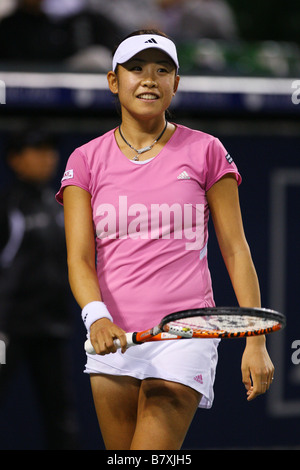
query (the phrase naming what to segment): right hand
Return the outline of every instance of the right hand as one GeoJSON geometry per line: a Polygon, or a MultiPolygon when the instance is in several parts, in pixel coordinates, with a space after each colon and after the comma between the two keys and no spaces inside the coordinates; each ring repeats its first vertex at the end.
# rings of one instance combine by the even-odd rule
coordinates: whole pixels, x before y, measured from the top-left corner
{"type": "Polygon", "coordinates": [[[121,350],[123,354],[126,350],[126,340],[125,331],[116,325],[106,318],[102,318],[91,324],[90,330],[90,340],[96,353],[100,355],[104,355],[117,352],[117,348],[114,344],[114,339],[119,339],[121,346],[121,350]]]}

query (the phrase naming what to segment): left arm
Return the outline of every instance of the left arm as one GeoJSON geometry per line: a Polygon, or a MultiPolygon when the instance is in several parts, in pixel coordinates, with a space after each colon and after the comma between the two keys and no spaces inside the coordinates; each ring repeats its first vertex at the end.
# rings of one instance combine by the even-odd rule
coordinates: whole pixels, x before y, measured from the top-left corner
{"type": "MultiPolygon", "coordinates": [[[[238,302],[241,307],[261,307],[259,283],[247,241],[244,232],[236,180],[234,175],[228,174],[212,186],[207,193],[207,198],[221,252],[238,302]]],[[[242,379],[247,391],[249,401],[267,390],[271,383],[274,371],[274,367],[269,357],[266,347],[266,341],[264,336],[246,338],[246,346],[242,360],[242,379]]]]}

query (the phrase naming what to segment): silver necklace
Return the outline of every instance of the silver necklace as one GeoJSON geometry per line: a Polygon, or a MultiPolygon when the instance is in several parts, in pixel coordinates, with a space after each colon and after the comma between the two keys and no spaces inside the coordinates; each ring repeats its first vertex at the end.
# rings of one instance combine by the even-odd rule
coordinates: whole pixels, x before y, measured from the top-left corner
{"type": "Polygon", "coordinates": [[[134,161],[139,161],[139,155],[148,151],[152,149],[154,145],[158,142],[163,135],[167,127],[168,122],[166,121],[165,125],[163,130],[159,135],[153,142],[151,145],[145,147],[140,149],[136,149],[126,140],[121,131],[121,124],[119,127],[119,132],[121,137],[128,146],[137,153],[133,158],[134,161]]]}

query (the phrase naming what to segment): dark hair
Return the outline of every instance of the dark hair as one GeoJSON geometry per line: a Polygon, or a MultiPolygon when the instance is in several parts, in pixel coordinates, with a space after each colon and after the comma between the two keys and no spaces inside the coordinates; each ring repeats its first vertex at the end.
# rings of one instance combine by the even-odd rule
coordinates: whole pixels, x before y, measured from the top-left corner
{"type": "Polygon", "coordinates": [[[30,147],[38,149],[45,148],[55,148],[56,143],[54,137],[47,132],[43,130],[31,128],[25,128],[27,129],[20,130],[9,135],[8,140],[6,146],[6,154],[7,158],[22,153],[25,149],[30,147]]]}
{"type": "Polygon", "coordinates": [[[128,38],[133,36],[149,34],[152,35],[159,35],[172,40],[170,37],[163,32],[157,29],[140,29],[142,30],[137,30],[131,33],[122,40],[128,39],[128,38]]]}

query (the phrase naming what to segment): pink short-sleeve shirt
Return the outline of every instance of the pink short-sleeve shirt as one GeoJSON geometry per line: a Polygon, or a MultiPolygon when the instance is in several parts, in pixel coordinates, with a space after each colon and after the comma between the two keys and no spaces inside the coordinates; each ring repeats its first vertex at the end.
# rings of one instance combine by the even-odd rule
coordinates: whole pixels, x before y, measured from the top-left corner
{"type": "Polygon", "coordinates": [[[207,259],[208,228],[209,210],[205,192],[225,174],[233,173],[239,185],[242,179],[234,162],[219,140],[208,134],[176,124],[176,131],[158,155],[153,159],[143,164],[137,164],[126,158],[117,145],[113,130],[76,149],[69,158],[59,191],[56,196],[58,202],[63,203],[63,188],[69,185],[75,185],[90,193],[95,233],[97,256],[96,264],[101,294],[116,324],[127,331],[135,331],[152,327],[165,315],[180,310],[214,305],[212,285],[207,259]]]}

